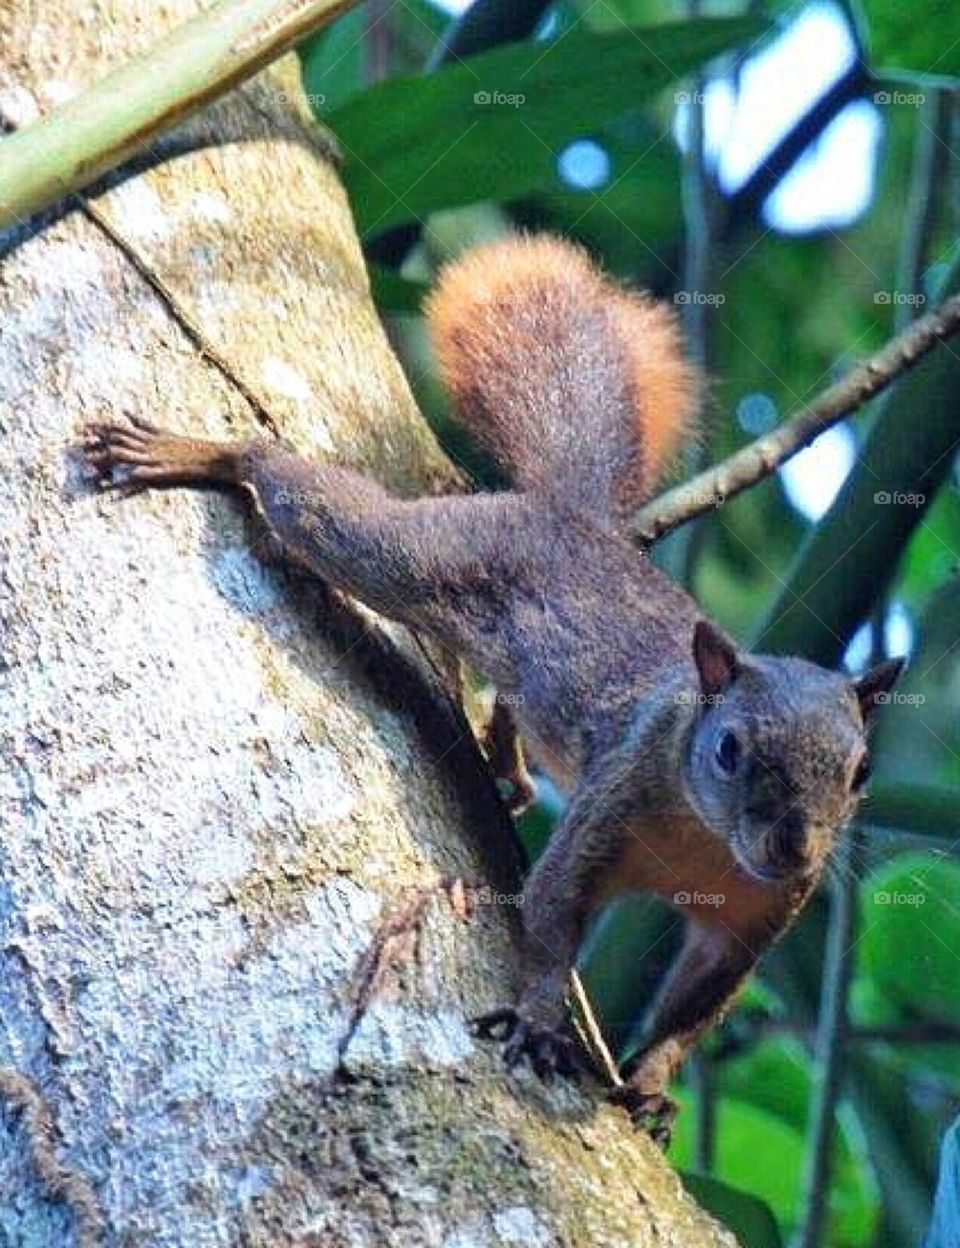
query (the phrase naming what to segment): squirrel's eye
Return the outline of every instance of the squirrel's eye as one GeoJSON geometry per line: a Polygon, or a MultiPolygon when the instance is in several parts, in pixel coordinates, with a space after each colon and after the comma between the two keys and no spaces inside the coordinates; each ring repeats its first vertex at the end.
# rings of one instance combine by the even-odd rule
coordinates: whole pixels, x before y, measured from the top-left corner
{"type": "Polygon", "coordinates": [[[741,745],[736,735],[731,730],[723,730],[717,738],[715,749],[716,760],[720,768],[728,774],[733,774],[736,770],[741,754],[741,745]]]}
{"type": "Polygon", "coordinates": [[[868,756],[864,755],[861,759],[854,774],[852,788],[855,790],[862,788],[870,778],[871,770],[870,761],[868,756]]]}

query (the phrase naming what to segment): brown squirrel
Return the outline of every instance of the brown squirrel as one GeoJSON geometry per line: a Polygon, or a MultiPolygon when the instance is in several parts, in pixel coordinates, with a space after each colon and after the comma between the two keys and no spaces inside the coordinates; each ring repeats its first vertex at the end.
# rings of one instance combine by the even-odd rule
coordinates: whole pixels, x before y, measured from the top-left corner
{"type": "MultiPolygon", "coordinates": [[[[649,890],[674,903],[688,919],[685,945],[651,1009],[645,1046],[629,1067],[617,1098],[661,1139],[668,1135],[670,1077],[702,1032],[716,1020],[747,973],[805,904],[868,775],[865,723],[878,695],[891,689],[903,664],[892,659],[855,680],[799,659],[746,655],[702,614],[695,601],[641,556],[622,531],[627,517],[652,491],[662,464],[685,434],[697,399],[698,381],[683,359],[677,327],[667,310],[615,286],[572,244],[549,237],[514,237],[472,251],[445,270],[427,309],[442,368],[461,417],[506,476],[509,488],[497,493],[398,500],[369,478],[335,465],[312,465],[272,440],[227,445],[176,436],[137,418],[129,425],[91,424],[84,452],[105,485],[243,487],[251,492],[269,527],[295,559],[385,615],[434,635],[486,675],[516,707],[525,745],[570,794],[565,815],[525,884],[521,986],[516,1005],[477,1019],[479,1034],[504,1040],[508,1063],[527,1057],[539,1073],[571,1069],[572,1044],[565,1030],[565,985],[586,925],[599,906],[623,890],[649,890]]],[[[525,796],[525,779],[502,702],[494,725],[492,753],[525,796]]]]}

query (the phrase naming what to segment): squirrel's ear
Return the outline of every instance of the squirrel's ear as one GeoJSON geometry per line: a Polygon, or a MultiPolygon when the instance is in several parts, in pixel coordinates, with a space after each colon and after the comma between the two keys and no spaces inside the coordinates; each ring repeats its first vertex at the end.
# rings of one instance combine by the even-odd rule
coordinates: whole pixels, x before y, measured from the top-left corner
{"type": "Polygon", "coordinates": [[[877,705],[881,705],[887,702],[889,693],[900,676],[906,661],[903,657],[883,661],[856,679],[853,683],[854,692],[858,700],[862,716],[865,722],[877,705]]]}
{"type": "Polygon", "coordinates": [[[696,623],[693,639],[693,655],[701,683],[701,692],[708,697],[715,697],[723,692],[735,678],[738,672],[739,664],[737,653],[727,638],[709,621],[702,619],[696,623]]]}

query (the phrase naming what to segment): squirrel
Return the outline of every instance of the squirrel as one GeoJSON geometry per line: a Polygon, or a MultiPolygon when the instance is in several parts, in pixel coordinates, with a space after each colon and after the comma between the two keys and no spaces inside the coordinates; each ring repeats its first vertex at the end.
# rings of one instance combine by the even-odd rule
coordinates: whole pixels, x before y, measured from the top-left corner
{"type": "Polygon", "coordinates": [[[400,500],[356,470],[307,462],[273,439],[221,444],[171,434],[136,416],[128,424],[90,423],[82,453],[104,487],[212,486],[247,490],[286,552],[319,576],[385,615],[434,636],[486,676],[502,694],[491,730],[490,755],[513,783],[516,806],[530,794],[516,738],[569,795],[565,813],[524,884],[519,991],[514,1003],[474,1020],[479,1035],[501,1042],[509,1066],[526,1058],[540,1075],[575,1072],[573,1041],[566,1026],[565,985],[587,925],[607,900],[628,889],[654,892],[687,918],[683,947],[650,1008],[644,1041],[613,1094],[638,1123],[665,1142],[675,1108],[667,1093],[671,1078],[698,1038],[722,1016],[745,977],[806,904],[868,777],[867,719],[900,675],[902,660],[888,660],[855,679],[798,658],[746,654],[626,537],[626,519],[652,493],[664,463],[689,434],[700,381],[685,361],[673,313],[647,297],[622,290],[578,247],[557,237],[516,235],[471,250],[445,268],[426,308],[441,369],[460,418],[506,478],[504,490],[400,500]]]}

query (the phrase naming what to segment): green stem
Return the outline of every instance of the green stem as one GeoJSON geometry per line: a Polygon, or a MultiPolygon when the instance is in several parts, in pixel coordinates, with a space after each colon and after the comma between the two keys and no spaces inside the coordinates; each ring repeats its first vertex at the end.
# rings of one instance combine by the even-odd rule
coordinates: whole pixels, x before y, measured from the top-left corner
{"type": "MultiPolygon", "coordinates": [[[[943,154],[946,150],[942,140],[942,132],[946,122],[945,93],[933,90],[918,119],[914,148],[910,190],[898,264],[897,294],[916,297],[923,294],[926,262],[938,207],[937,193],[943,181],[943,154]]],[[[904,302],[897,305],[895,311],[895,329],[899,331],[905,328],[916,315],[917,302],[904,302]]]]}
{"type": "MultiPolygon", "coordinates": [[[[687,298],[682,317],[688,355],[698,372],[705,377],[709,375],[710,309],[704,298],[712,289],[713,208],[711,183],[706,169],[704,97],[709,80],[707,73],[700,72],[694,82],[693,97],[688,106],[689,127],[682,168],[681,192],[684,220],[683,290],[687,298]]],[[[695,554],[694,526],[686,526],[673,533],[658,549],[657,562],[678,583],[689,587],[692,583],[695,554]]],[[[690,478],[702,468],[705,448],[699,440],[691,440],[683,455],[683,480],[690,478]]],[[[703,0],[687,0],[686,15],[693,20],[700,15],[703,0]]],[[[702,537],[703,527],[698,526],[697,534],[702,537]]]]}
{"type": "Polygon", "coordinates": [[[827,1227],[829,1187],[832,1171],[836,1112],[843,1079],[847,1044],[849,986],[853,975],[858,886],[856,840],[859,834],[853,830],[842,845],[839,853],[841,873],[833,894],[821,1004],[814,1047],[814,1068],[817,1073],[809,1136],[807,1170],[804,1183],[804,1210],[803,1221],[795,1242],[795,1248],[821,1248],[827,1227]]]}
{"type": "Polygon", "coordinates": [[[223,0],[158,41],[144,55],[125,64],[85,92],[0,143],[0,228],[20,222],[88,185],[147,146],[152,140],[295,46],[310,33],[355,4],[357,0],[223,0]]]}

